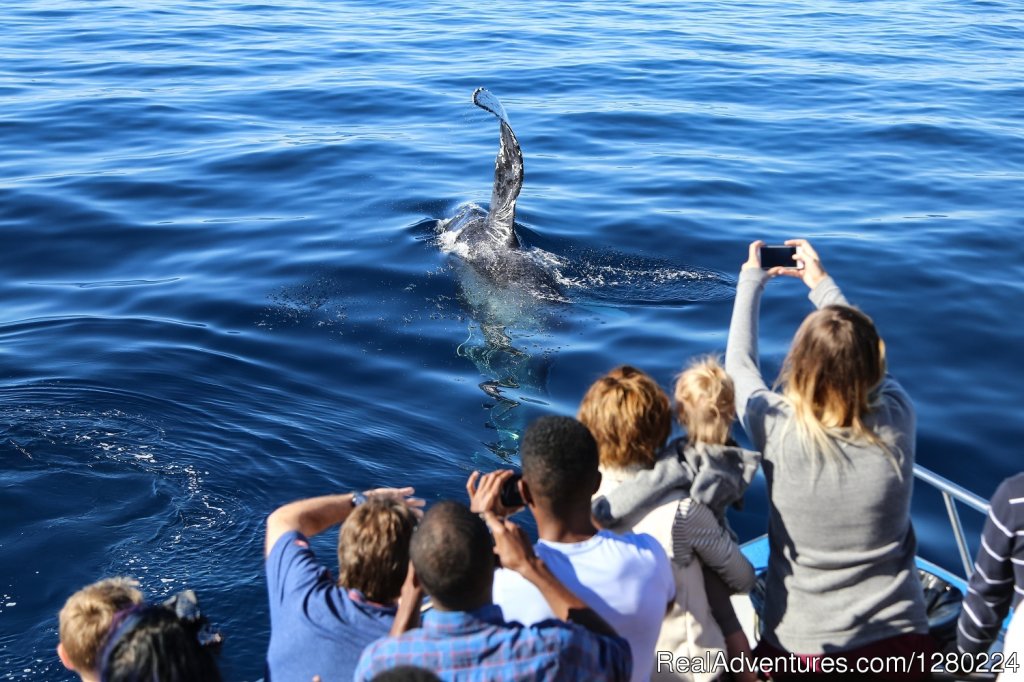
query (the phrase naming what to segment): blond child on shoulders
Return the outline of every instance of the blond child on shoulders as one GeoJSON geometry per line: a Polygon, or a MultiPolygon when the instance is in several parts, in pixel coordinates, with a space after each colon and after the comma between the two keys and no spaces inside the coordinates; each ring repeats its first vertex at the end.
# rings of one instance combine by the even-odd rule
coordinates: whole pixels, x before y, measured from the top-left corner
{"type": "MultiPolygon", "coordinates": [[[[760,463],[760,454],[739,448],[729,436],[735,413],[732,383],[719,363],[710,357],[696,360],[675,382],[675,417],[688,435],[671,442],[648,461],[621,461],[603,471],[607,481],[593,501],[594,520],[615,531],[656,523],[664,527],[658,534],[677,568],[677,581],[690,583],[682,592],[689,601],[679,607],[692,613],[677,616],[678,625],[665,621],[662,640],[676,652],[697,655],[718,637],[730,657],[749,656],[750,647],[729,600],[730,593],[745,593],[754,585],[753,567],[743,556],[725,519],[726,507],[739,504],[760,463]],[[673,636],[672,629],[699,634],[704,642],[687,642],[673,636]]],[[[664,395],[649,376],[631,367],[620,367],[594,383],[580,407],[580,419],[590,427],[601,446],[603,439],[612,451],[623,444],[650,441],[652,433],[661,431],[659,445],[668,434],[667,396],[662,401],[648,397],[655,391],[664,395]],[[664,408],[666,417],[657,416],[664,408]]],[[[740,675],[737,679],[754,679],[752,675],[740,675]]]]}

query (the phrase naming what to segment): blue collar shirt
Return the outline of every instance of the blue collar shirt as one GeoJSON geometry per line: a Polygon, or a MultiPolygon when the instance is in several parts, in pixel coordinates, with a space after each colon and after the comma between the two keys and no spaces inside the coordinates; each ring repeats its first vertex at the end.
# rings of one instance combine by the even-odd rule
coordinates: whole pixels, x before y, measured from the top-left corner
{"type": "Polygon", "coordinates": [[[385,637],[374,642],[364,650],[356,669],[355,680],[361,682],[370,680],[378,673],[400,666],[415,666],[431,670],[443,680],[454,682],[481,682],[489,680],[555,681],[570,680],[629,680],[632,664],[629,646],[623,638],[596,634],[579,625],[558,620],[547,620],[528,627],[516,622],[506,622],[499,607],[492,604],[471,612],[449,612],[433,610],[425,614],[422,628],[411,630],[396,638],[385,637]]]}

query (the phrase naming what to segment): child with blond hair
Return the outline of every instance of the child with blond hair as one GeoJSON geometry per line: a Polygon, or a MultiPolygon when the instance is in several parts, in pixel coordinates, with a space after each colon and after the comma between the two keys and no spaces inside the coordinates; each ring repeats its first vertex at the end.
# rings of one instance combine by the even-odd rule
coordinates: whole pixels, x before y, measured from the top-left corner
{"type": "MultiPolygon", "coordinates": [[[[677,585],[677,603],[667,616],[657,650],[674,652],[674,656],[700,657],[706,651],[725,650],[730,657],[749,656],[750,647],[729,600],[729,594],[749,592],[754,580],[753,568],[742,554],[724,517],[727,506],[739,503],[760,462],[760,454],[739,448],[729,437],[734,414],[732,382],[714,358],[700,358],[681,374],[675,385],[675,409],[670,411],[668,397],[647,374],[628,366],[616,368],[593,384],[580,405],[579,416],[598,440],[604,480],[593,502],[594,519],[608,529],[651,533],[661,541],[671,557],[677,585]],[[672,412],[687,434],[661,447],[670,432],[672,412]]],[[[715,676],[713,672],[688,678],[663,669],[655,678],[707,680],[715,676]]],[[[754,679],[752,675],[739,675],[737,679],[754,679]]]]}
{"type": "Polygon", "coordinates": [[[127,578],[117,577],[98,581],[79,590],[69,597],[59,613],[59,642],[57,648],[58,655],[64,667],[74,672],[85,682],[95,682],[99,681],[98,656],[107,638],[115,615],[121,611],[142,603],[143,595],[137,588],[138,582],[127,578]]]}

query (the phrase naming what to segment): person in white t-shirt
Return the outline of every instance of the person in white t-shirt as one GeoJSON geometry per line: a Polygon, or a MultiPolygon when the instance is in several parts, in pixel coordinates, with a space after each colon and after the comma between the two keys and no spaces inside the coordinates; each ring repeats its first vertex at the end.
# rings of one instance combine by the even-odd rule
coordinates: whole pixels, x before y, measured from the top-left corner
{"type": "MultiPolygon", "coordinates": [[[[664,615],[675,597],[675,586],[669,559],[660,544],[650,535],[630,533],[620,535],[599,529],[592,523],[590,499],[600,484],[597,444],[585,426],[574,418],[547,416],[534,421],[526,430],[520,446],[522,477],[515,486],[536,520],[540,539],[534,549],[553,574],[628,641],[633,657],[632,682],[649,681],[655,661],[655,647],[664,615]]],[[[516,573],[502,569],[495,573],[493,595],[506,620],[530,625],[554,617],[540,591],[516,573]]],[[[505,506],[496,493],[514,474],[506,469],[482,476],[474,471],[467,483],[472,511],[507,515],[519,509],[505,506]]]]}

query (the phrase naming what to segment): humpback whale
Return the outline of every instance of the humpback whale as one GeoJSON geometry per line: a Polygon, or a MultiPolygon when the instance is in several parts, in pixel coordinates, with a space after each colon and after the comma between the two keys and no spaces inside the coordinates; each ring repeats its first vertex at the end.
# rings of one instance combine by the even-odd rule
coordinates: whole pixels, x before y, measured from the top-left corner
{"type": "Polygon", "coordinates": [[[512,337],[532,336],[545,327],[547,304],[556,305],[569,301],[559,283],[556,256],[525,244],[515,230],[515,208],[525,178],[521,148],[501,102],[483,87],[473,92],[472,103],[497,117],[500,128],[500,142],[495,164],[491,201],[487,211],[474,204],[465,205],[450,219],[438,221],[436,228],[441,249],[455,256],[453,266],[458,275],[458,299],[471,318],[469,337],[457,348],[457,354],[472,360],[483,380],[478,385],[488,398],[484,406],[490,416],[485,426],[496,431],[496,439],[484,444],[494,453],[506,461],[516,453],[519,434],[525,425],[520,402],[542,403],[539,397],[545,395],[550,358],[547,353],[535,354],[517,346],[512,337]]]}
{"type": "Polygon", "coordinates": [[[474,91],[472,100],[475,105],[494,115],[500,123],[500,144],[495,163],[493,189],[489,208],[486,212],[476,205],[465,206],[455,217],[441,223],[441,243],[445,250],[457,255],[482,277],[501,288],[514,287],[539,299],[562,302],[567,300],[553,270],[544,260],[545,254],[523,244],[515,230],[515,208],[524,180],[524,167],[521,148],[502,104],[492,93],[481,87],[474,91]]]}
{"type": "Polygon", "coordinates": [[[501,101],[486,89],[479,88],[473,92],[472,103],[498,118],[500,137],[490,203],[487,211],[474,204],[463,205],[452,218],[429,221],[440,249],[454,256],[451,265],[457,276],[457,299],[471,320],[467,339],[458,346],[457,354],[472,361],[481,376],[480,389],[487,395],[488,427],[497,432],[497,439],[484,445],[506,461],[515,454],[527,415],[523,403],[544,405],[553,349],[543,347],[543,335],[571,309],[565,303],[575,302],[577,309],[598,306],[603,316],[614,310],[606,305],[657,304],[732,295],[727,279],[708,271],[682,269],[668,262],[571,247],[570,256],[562,256],[529,245],[515,229],[516,204],[525,177],[522,151],[501,101]]]}

